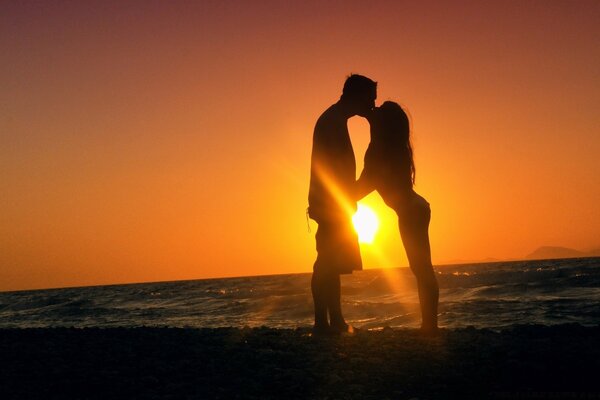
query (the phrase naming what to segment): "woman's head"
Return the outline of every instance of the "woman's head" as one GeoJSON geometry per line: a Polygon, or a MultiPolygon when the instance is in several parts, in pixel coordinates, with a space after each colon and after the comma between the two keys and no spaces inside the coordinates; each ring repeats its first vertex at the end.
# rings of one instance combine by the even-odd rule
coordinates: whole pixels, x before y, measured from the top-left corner
{"type": "Polygon", "coordinates": [[[391,101],[386,101],[379,107],[375,109],[372,122],[373,130],[373,139],[383,142],[386,147],[395,152],[400,152],[396,156],[406,157],[411,171],[411,178],[414,184],[415,176],[415,170],[412,147],[410,141],[410,125],[408,116],[399,104],[391,101]]]}
{"type": "Polygon", "coordinates": [[[400,105],[391,101],[386,101],[378,108],[376,114],[378,129],[385,138],[386,140],[395,142],[404,143],[409,142],[409,120],[407,115],[400,105]]]}

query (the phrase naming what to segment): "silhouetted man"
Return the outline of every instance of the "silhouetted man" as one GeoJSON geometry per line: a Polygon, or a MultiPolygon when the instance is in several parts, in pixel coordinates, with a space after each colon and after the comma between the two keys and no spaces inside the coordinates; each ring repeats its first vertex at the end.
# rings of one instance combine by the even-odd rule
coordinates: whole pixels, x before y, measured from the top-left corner
{"type": "Polygon", "coordinates": [[[315,318],[314,333],[343,332],[353,329],[345,323],[341,310],[340,275],[363,269],[357,235],[352,227],[351,216],[356,210],[356,203],[354,193],[356,174],[356,162],[347,127],[347,120],[356,115],[367,117],[375,105],[377,83],[361,75],[351,75],[346,80],[340,100],[325,111],[318,120],[314,130],[311,163],[311,177],[309,193],[309,216],[318,223],[318,229],[315,236],[318,255],[314,264],[311,285],[314,304],[315,318]]]}

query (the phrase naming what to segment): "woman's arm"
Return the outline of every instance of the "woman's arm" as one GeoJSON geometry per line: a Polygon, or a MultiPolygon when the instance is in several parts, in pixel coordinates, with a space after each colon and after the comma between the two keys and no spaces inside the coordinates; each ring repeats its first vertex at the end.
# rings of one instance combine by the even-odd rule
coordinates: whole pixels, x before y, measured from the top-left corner
{"type": "Polygon", "coordinates": [[[366,170],[363,170],[360,177],[356,182],[354,196],[356,201],[360,200],[372,192],[375,188],[373,182],[366,170]]]}
{"type": "Polygon", "coordinates": [[[355,200],[358,201],[376,189],[375,185],[376,171],[376,163],[375,152],[372,142],[367,149],[364,160],[364,167],[362,172],[360,176],[355,185],[355,200]]]}

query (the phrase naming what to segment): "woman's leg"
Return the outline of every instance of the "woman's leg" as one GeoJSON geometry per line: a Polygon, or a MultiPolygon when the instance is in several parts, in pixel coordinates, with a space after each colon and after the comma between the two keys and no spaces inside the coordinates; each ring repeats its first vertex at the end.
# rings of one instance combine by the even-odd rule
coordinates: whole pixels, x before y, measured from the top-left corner
{"type": "Polygon", "coordinates": [[[430,207],[424,198],[414,192],[414,198],[409,201],[407,207],[397,211],[399,216],[399,224],[400,232],[409,262],[410,268],[416,276],[422,317],[422,330],[429,332],[437,330],[437,314],[439,295],[439,289],[437,279],[432,264],[428,230],[430,219],[430,207]]]}

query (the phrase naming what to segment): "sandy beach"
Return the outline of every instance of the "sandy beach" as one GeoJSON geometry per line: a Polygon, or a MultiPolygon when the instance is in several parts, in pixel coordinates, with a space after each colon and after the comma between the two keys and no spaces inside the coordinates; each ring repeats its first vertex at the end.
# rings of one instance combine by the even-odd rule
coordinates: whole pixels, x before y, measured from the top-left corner
{"type": "Polygon", "coordinates": [[[209,398],[220,399],[308,398],[321,399],[411,399],[472,398],[520,399],[600,399],[600,381],[596,378],[600,367],[600,327],[583,327],[579,325],[519,326],[500,331],[469,328],[442,331],[438,338],[419,338],[417,331],[406,329],[385,329],[377,331],[360,331],[352,336],[313,338],[306,327],[293,330],[262,328],[175,329],[171,328],[0,329],[0,384],[3,398],[209,398]]]}

